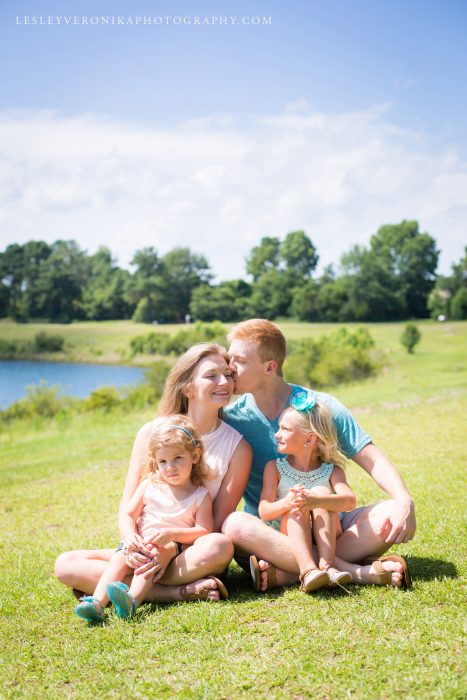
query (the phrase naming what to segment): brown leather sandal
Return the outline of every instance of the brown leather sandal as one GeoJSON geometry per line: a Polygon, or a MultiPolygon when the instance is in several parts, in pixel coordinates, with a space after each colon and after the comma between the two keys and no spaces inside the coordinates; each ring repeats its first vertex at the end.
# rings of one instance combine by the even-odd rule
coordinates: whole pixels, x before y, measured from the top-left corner
{"type": "Polygon", "coordinates": [[[188,593],[188,586],[192,585],[194,582],[180,586],[180,592],[184,601],[210,600],[208,596],[210,592],[217,589],[222,600],[228,599],[229,595],[225,585],[216,576],[207,576],[206,579],[214,580],[216,584],[216,588],[204,586],[196,593],[188,593]]]}
{"type": "Polygon", "coordinates": [[[251,577],[254,591],[262,593],[267,592],[267,590],[277,587],[276,567],[270,563],[266,571],[267,575],[267,587],[266,591],[261,591],[261,572],[258,560],[255,555],[251,555],[249,560],[251,577]]]}
{"type": "Polygon", "coordinates": [[[401,563],[403,569],[402,576],[401,588],[407,590],[413,586],[412,579],[407,562],[401,555],[387,555],[386,556],[376,557],[367,557],[363,559],[361,563],[364,565],[373,565],[375,574],[379,576],[379,581],[377,585],[391,585],[391,576],[393,572],[387,571],[382,567],[382,562],[387,561],[392,561],[401,563]]]}
{"type": "Polygon", "coordinates": [[[318,569],[308,569],[299,576],[301,584],[299,590],[307,594],[329,585],[330,579],[328,572],[318,569]]]}

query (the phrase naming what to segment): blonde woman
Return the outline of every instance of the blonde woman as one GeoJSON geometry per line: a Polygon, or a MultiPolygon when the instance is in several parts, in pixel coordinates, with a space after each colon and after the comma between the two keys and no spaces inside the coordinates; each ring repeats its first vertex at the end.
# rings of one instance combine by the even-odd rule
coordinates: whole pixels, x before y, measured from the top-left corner
{"type": "MultiPolygon", "coordinates": [[[[226,350],[217,344],[203,343],[192,347],[176,362],[167,379],[155,420],[149,422],[140,429],[135,439],[120,507],[119,522],[121,540],[126,544],[126,562],[138,574],[152,575],[154,584],[144,600],[163,602],[204,599],[219,600],[221,596],[215,580],[211,576],[222,573],[227,567],[233,556],[233,544],[220,530],[226,517],[236,509],[249,478],[252,456],[251,448],[238,431],[226,424],[221,418],[222,410],[230,401],[233,390],[233,383],[226,350]],[[143,542],[129,541],[124,514],[127,506],[137,489],[147,466],[150,436],[159,418],[174,414],[186,415],[203,441],[205,462],[209,470],[205,484],[213,503],[214,532],[198,538],[192,545],[182,549],[180,543],[174,542],[151,549],[143,542]]],[[[55,570],[60,582],[89,595],[93,592],[114,550],[81,550],[64,553],[58,557],[55,570]]]]}

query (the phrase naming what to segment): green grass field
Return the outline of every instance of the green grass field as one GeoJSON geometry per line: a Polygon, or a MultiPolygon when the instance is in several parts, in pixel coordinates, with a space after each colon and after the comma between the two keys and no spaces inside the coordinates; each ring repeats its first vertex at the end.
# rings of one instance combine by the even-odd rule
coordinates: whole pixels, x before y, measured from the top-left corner
{"type": "MultiPolygon", "coordinates": [[[[419,527],[415,541],[395,549],[407,556],[416,583],[411,592],[375,587],[350,587],[351,595],[323,591],[307,598],[294,587],[258,596],[251,592],[248,577],[232,564],[227,583],[232,597],[220,604],[203,603],[143,606],[131,622],[121,622],[112,614],[104,626],[90,628],[72,614],[74,599],[53,577],[54,559],[62,550],[113,545],[117,542],[116,513],[132,441],[138,426],[153,414],[85,414],[34,424],[14,423],[0,434],[1,599],[0,654],[0,698],[251,698],[405,698],[466,698],[464,655],[465,595],[465,445],[467,323],[419,323],[423,338],[414,355],[407,355],[398,342],[403,324],[373,325],[370,331],[385,354],[385,370],[372,380],[336,388],[333,393],[351,408],[374,439],[398,465],[416,501],[419,527]]],[[[86,337],[95,337],[96,346],[109,349],[125,343],[134,324],[115,323],[101,324],[82,324],[63,327],[86,337]]],[[[361,504],[382,497],[377,488],[354,464],[349,466],[349,479],[361,504]]],[[[283,323],[288,338],[318,333],[332,327],[283,323]]]]}

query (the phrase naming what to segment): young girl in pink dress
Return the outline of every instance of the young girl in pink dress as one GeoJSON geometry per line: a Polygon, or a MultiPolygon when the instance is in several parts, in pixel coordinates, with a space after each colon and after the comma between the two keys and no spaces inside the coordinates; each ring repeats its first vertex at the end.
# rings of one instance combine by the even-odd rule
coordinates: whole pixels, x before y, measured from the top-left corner
{"type": "MultiPolygon", "coordinates": [[[[124,516],[127,520],[125,530],[133,533],[119,550],[115,552],[102,575],[92,596],[84,596],[75,608],[75,613],[80,617],[89,621],[103,620],[103,610],[109,600],[113,603],[120,618],[131,617],[144,599],[149,589],[153,586],[152,575],[145,573],[137,574],[126,562],[127,547],[143,543],[151,549],[172,542],[182,545],[191,545],[196,539],[213,531],[212,499],[204,485],[204,480],[212,476],[204,463],[202,443],[190,421],[184,415],[174,415],[156,422],[149,440],[149,458],[145,476],[125,508],[124,516]],[[129,588],[123,581],[126,575],[135,573],[129,588]]],[[[219,580],[213,576],[221,597],[227,597],[227,591],[219,580]]]]}

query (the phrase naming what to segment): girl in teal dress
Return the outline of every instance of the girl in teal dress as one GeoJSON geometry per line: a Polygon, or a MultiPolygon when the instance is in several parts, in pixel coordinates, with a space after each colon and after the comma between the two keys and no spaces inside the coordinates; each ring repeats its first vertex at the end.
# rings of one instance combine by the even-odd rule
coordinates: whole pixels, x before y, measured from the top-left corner
{"type": "Polygon", "coordinates": [[[260,517],[287,535],[300,572],[301,590],[308,593],[323,587],[335,587],[352,581],[350,572],[339,571],[334,564],[336,536],[341,533],[339,512],[354,510],[356,502],[355,495],[346,480],[344,471],[345,459],[338,446],[336,431],[329,409],[317,401],[315,393],[305,389],[293,397],[290,405],[281,415],[276,436],[278,452],[283,456],[266,464],[259,507],[260,517]],[[313,557],[312,542],[313,537],[317,545],[318,557],[313,557]]]}

